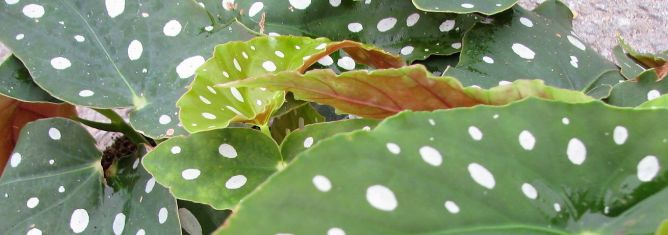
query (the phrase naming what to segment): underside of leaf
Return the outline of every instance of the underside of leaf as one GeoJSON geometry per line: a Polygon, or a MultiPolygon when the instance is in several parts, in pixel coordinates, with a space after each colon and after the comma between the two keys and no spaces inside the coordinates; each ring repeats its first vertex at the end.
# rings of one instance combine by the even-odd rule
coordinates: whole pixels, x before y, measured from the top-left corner
{"type": "Polygon", "coordinates": [[[469,107],[481,104],[496,105],[503,105],[531,96],[570,102],[586,102],[593,99],[579,92],[545,86],[541,80],[524,80],[516,81],[512,85],[502,86],[488,90],[474,87],[463,87],[455,77],[434,77],[420,64],[396,69],[377,70],[372,72],[364,71],[355,71],[343,73],[338,75],[329,70],[315,70],[302,74],[295,72],[282,72],[218,85],[222,87],[264,87],[268,89],[289,91],[294,93],[295,98],[329,105],[334,107],[341,112],[357,115],[362,117],[379,119],[391,116],[404,110],[423,111],[461,107],[469,107]]]}

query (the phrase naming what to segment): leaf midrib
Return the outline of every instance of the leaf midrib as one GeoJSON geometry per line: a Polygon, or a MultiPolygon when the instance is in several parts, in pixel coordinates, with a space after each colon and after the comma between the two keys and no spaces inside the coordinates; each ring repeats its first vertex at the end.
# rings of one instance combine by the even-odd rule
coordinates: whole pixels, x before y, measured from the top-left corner
{"type": "Polygon", "coordinates": [[[105,56],[116,71],[127,87],[133,96],[133,101],[135,97],[138,98],[137,94],[126,77],[120,70],[114,61],[111,57],[108,51],[101,41],[97,34],[86,19],[81,14],[78,10],[64,0],[60,0],[61,2],[75,12],[85,25],[88,30],[93,36],[97,45],[101,48],[105,56]]]}

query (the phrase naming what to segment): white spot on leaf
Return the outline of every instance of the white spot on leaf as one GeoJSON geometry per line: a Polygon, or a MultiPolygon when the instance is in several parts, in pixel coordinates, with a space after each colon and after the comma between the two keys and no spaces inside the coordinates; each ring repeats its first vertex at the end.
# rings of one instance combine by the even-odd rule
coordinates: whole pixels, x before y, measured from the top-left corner
{"type": "Polygon", "coordinates": [[[247,183],[247,178],[243,175],[235,175],[226,181],[225,186],[226,188],[231,189],[236,189],[240,188],[245,185],[246,181],[247,183]]]}
{"type": "Polygon", "coordinates": [[[587,152],[586,148],[583,142],[576,138],[572,138],[569,142],[567,148],[567,154],[568,158],[572,163],[576,165],[580,165],[585,161],[587,152]]]}
{"type": "Polygon", "coordinates": [[[145,186],[145,193],[148,193],[152,192],[153,189],[155,185],[156,181],[154,177],[151,177],[147,182],[145,186]]]}
{"type": "Polygon", "coordinates": [[[482,140],[483,136],[483,134],[479,128],[475,126],[471,126],[468,128],[468,132],[472,139],[478,141],[482,140]]]}
{"type": "Polygon", "coordinates": [[[439,29],[442,32],[448,32],[455,28],[456,22],[455,20],[446,20],[440,24],[439,29]]]}
{"type": "Polygon", "coordinates": [[[87,228],[89,221],[89,216],[86,210],[84,209],[77,209],[73,211],[73,212],[70,219],[70,226],[71,230],[75,233],[81,233],[87,228]]]}
{"type": "Polygon", "coordinates": [[[124,12],[125,8],[125,0],[105,0],[105,4],[108,15],[112,18],[114,18],[120,15],[124,12]]]}
{"type": "Polygon", "coordinates": [[[164,224],[166,221],[168,217],[168,210],[164,207],[160,209],[158,213],[158,221],[160,224],[164,224]]]}
{"type": "Polygon", "coordinates": [[[527,198],[531,199],[535,199],[539,196],[538,195],[537,191],[533,185],[526,183],[524,183],[521,187],[521,189],[523,193],[527,198]]]}
{"type": "Polygon", "coordinates": [[[194,75],[196,71],[201,65],[205,63],[205,61],[204,57],[200,56],[193,56],[183,60],[176,68],[176,71],[179,77],[183,79],[188,78],[194,75]]]}
{"type": "Polygon", "coordinates": [[[69,59],[62,57],[54,57],[50,62],[53,68],[59,70],[63,70],[68,68],[71,67],[71,63],[69,60],[69,59]]]}
{"type": "Polygon", "coordinates": [[[128,52],[128,58],[133,61],[136,60],[137,60],[142,56],[143,50],[143,46],[141,42],[137,40],[134,40],[129,44],[127,54],[128,52]]]}
{"type": "Polygon", "coordinates": [[[49,137],[53,140],[60,140],[61,138],[61,132],[56,128],[52,128],[54,127],[50,128],[49,127],[48,133],[49,137]]]}
{"type": "Polygon", "coordinates": [[[185,169],[187,170],[183,170],[181,174],[183,179],[188,180],[193,180],[199,177],[201,173],[200,170],[196,169],[185,169]]]}
{"type": "Polygon", "coordinates": [[[406,24],[408,27],[412,27],[413,26],[418,22],[420,18],[420,14],[418,13],[412,13],[412,14],[408,16],[406,20],[406,24]]]}
{"type": "Polygon", "coordinates": [[[354,60],[350,57],[346,56],[341,58],[337,61],[337,65],[342,68],[347,70],[351,70],[355,69],[356,64],[354,60]]]}
{"type": "Polygon", "coordinates": [[[518,138],[520,144],[522,148],[529,151],[533,149],[535,145],[536,141],[536,140],[532,133],[526,130],[523,130],[520,134],[518,138]]]}
{"type": "Polygon", "coordinates": [[[521,24],[522,24],[527,27],[533,27],[533,22],[529,19],[525,17],[521,17],[520,20],[521,24]]]}
{"type": "Polygon", "coordinates": [[[484,187],[489,189],[493,189],[495,186],[495,181],[494,177],[491,172],[481,165],[477,163],[473,163],[469,164],[468,169],[470,175],[475,182],[484,187]]]}
{"type": "Polygon", "coordinates": [[[355,22],[353,23],[349,23],[347,27],[349,31],[355,33],[359,32],[363,30],[363,25],[361,23],[355,22]]]}
{"type": "Polygon", "coordinates": [[[658,98],[662,95],[661,94],[658,90],[652,90],[647,93],[647,100],[650,101],[648,100],[653,100],[658,98]]]}
{"type": "Polygon", "coordinates": [[[81,90],[78,95],[81,97],[89,97],[94,95],[95,93],[93,91],[89,90],[81,90]]]}
{"type": "Polygon", "coordinates": [[[290,5],[296,9],[303,10],[307,8],[311,3],[311,0],[289,0],[290,5]]]}
{"type": "Polygon", "coordinates": [[[160,124],[164,125],[169,124],[172,120],[170,116],[166,115],[161,115],[158,120],[160,124]]]}
{"type": "Polygon", "coordinates": [[[22,10],[23,14],[28,17],[30,18],[37,19],[42,17],[45,13],[44,7],[40,5],[36,4],[27,4],[22,10]]]}
{"type": "Polygon", "coordinates": [[[381,185],[374,185],[367,188],[366,198],[370,205],[377,209],[384,211],[393,211],[398,205],[397,199],[394,194],[390,189],[385,186],[381,185]]]}
{"type": "Polygon", "coordinates": [[[451,201],[447,201],[444,203],[444,207],[452,214],[456,214],[460,212],[460,208],[459,207],[455,202],[451,201]]]}
{"type": "Polygon", "coordinates": [[[239,155],[238,154],[236,150],[232,145],[225,143],[219,146],[218,150],[221,155],[226,158],[235,158],[239,155]]]}
{"type": "Polygon", "coordinates": [[[277,68],[275,64],[273,63],[275,62],[270,61],[266,61],[262,63],[262,67],[267,71],[269,72],[273,72],[276,71],[277,68]]]}
{"type": "Polygon", "coordinates": [[[637,168],[637,176],[640,181],[644,182],[648,182],[654,179],[657,175],[660,169],[659,162],[656,156],[647,156],[644,158],[638,163],[637,168]]]}
{"type": "Polygon", "coordinates": [[[177,20],[170,20],[164,25],[163,30],[164,35],[171,37],[174,37],[180,34],[182,27],[181,23],[177,20]]]}
{"type": "Polygon", "coordinates": [[[534,59],[535,57],[535,52],[534,52],[529,48],[522,44],[518,43],[514,43],[512,46],[512,50],[519,56],[522,58],[527,59],[534,59]]]}
{"type": "Polygon", "coordinates": [[[400,50],[401,54],[405,55],[409,55],[410,54],[414,51],[414,47],[412,46],[406,46],[404,47],[400,50]]]}
{"type": "Polygon", "coordinates": [[[570,43],[574,46],[581,50],[585,51],[586,50],[586,46],[578,39],[574,37],[571,35],[567,35],[567,38],[570,43]]]}
{"type": "Polygon", "coordinates": [[[617,145],[621,145],[625,143],[628,137],[628,130],[623,126],[616,126],[613,132],[613,137],[614,141],[617,145]]]}
{"type": "Polygon", "coordinates": [[[317,189],[322,192],[326,192],[330,191],[332,186],[330,180],[326,177],[321,175],[317,175],[313,177],[312,182],[317,189]]]}
{"type": "Polygon", "coordinates": [[[304,141],[303,145],[305,148],[309,148],[313,145],[314,141],[313,137],[307,137],[304,141]]]}
{"type": "Polygon", "coordinates": [[[381,20],[377,23],[377,27],[378,31],[383,32],[389,31],[391,29],[396,25],[397,21],[397,19],[393,17],[389,17],[381,20]]]}
{"type": "Polygon", "coordinates": [[[391,153],[395,154],[399,154],[400,152],[400,148],[397,144],[393,143],[388,143],[387,142],[386,147],[391,153]]]}
{"type": "Polygon", "coordinates": [[[117,213],[115,217],[112,224],[112,228],[114,235],[118,235],[122,234],[123,230],[124,230],[126,217],[123,213],[117,213]]]}
{"type": "Polygon", "coordinates": [[[27,200],[26,205],[29,208],[35,208],[39,203],[39,199],[36,197],[32,197],[27,200]]]}
{"type": "Polygon", "coordinates": [[[249,17],[253,17],[263,9],[264,5],[262,2],[254,2],[249,9],[248,13],[249,17]]]}
{"type": "Polygon", "coordinates": [[[424,161],[430,165],[435,166],[439,166],[441,165],[443,160],[441,155],[439,151],[434,148],[430,146],[424,146],[419,149],[419,152],[421,156],[421,157],[424,161]]]}

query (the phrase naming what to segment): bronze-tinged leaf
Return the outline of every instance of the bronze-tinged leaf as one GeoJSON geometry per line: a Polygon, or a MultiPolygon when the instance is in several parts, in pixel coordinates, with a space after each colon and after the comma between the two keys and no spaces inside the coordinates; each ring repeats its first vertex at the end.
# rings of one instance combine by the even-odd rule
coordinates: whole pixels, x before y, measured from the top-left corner
{"type": "Polygon", "coordinates": [[[528,97],[537,97],[574,103],[591,101],[593,99],[579,92],[546,86],[541,80],[519,80],[509,85],[497,87],[487,90],[475,87],[463,87],[457,79],[452,77],[438,77],[432,76],[423,65],[414,65],[396,69],[388,69],[372,71],[352,71],[337,75],[330,70],[315,70],[302,74],[295,72],[284,72],[264,75],[253,78],[217,85],[221,87],[264,87],[268,89],[290,91],[294,93],[295,98],[330,105],[345,113],[353,114],[367,118],[384,118],[405,110],[424,111],[462,107],[469,107],[481,104],[494,105],[502,105],[528,97]]]}
{"type": "Polygon", "coordinates": [[[21,128],[26,125],[26,124],[35,120],[50,117],[72,117],[76,116],[76,111],[73,105],[65,104],[28,103],[1,96],[0,97],[0,128],[0,176],[18,139],[21,128]]]}

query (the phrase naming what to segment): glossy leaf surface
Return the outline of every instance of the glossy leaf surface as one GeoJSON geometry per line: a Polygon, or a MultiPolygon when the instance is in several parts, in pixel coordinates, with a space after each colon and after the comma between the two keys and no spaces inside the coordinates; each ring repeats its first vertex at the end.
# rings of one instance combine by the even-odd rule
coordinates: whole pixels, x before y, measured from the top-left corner
{"type": "Polygon", "coordinates": [[[223,129],[193,134],[187,137],[176,137],[163,142],[143,159],[143,164],[159,183],[168,187],[177,198],[211,205],[215,209],[231,209],[244,197],[251,192],[270,175],[284,167],[278,147],[273,140],[260,132],[252,129],[232,128],[223,129]]]}
{"type": "Polygon", "coordinates": [[[337,0],[305,1],[264,1],[246,0],[226,1],[206,0],[207,8],[222,21],[229,21],[230,17],[238,16],[239,21],[255,31],[275,35],[275,34],[317,37],[325,37],[335,40],[352,40],[375,45],[390,52],[401,55],[408,60],[424,59],[433,54],[449,55],[460,51],[463,34],[476,22],[476,16],[425,12],[418,9],[409,1],[394,1],[389,4],[385,1],[341,1],[337,0]],[[225,3],[229,3],[237,8],[226,7],[225,3]]]}
{"type": "Polygon", "coordinates": [[[50,95],[35,84],[27,69],[25,67],[19,59],[12,55],[10,56],[0,64],[0,94],[15,99],[27,102],[37,102],[58,103],[62,102],[50,95]]]}
{"type": "MultiPolygon", "coordinates": [[[[561,9],[568,12],[568,7],[554,1],[548,1],[543,4],[550,4],[553,8],[539,7],[539,12],[531,12],[518,7],[493,17],[490,24],[478,24],[465,36],[461,57],[457,67],[478,75],[460,78],[465,86],[475,85],[486,88],[495,86],[519,79],[543,79],[547,85],[586,92],[599,88],[593,85],[610,87],[615,84],[601,84],[597,83],[606,72],[618,70],[616,66],[599,55],[592,49],[586,46],[571,30],[570,15],[555,9],[561,9]],[[560,17],[555,19],[548,17],[560,17]]],[[[621,76],[617,80],[624,80],[621,76]]]]}
{"type": "Polygon", "coordinates": [[[665,142],[668,126],[660,125],[668,114],[667,109],[637,110],[616,108],[597,102],[575,104],[530,99],[504,107],[480,106],[470,109],[459,109],[431,112],[405,112],[383,122],[369,132],[359,131],[330,138],[299,155],[287,168],[273,177],[260,189],[242,202],[238,210],[218,232],[218,234],[438,234],[652,234],[668,216],[668,207],[661,206],[668,198],[668,172],[666,168],[668,146],[665,142]],[[276,216],[266,211],[280,211],[288,216],[276,216]]]}
{"type": "Polygon", "coordinates": [[[112,0],[104,1],[70,0],[55,1],[47,0],[30,1],[6,1],[0,4],[0,25],[3,29],[0,38],[26,66],[36,83],[58,99],[78,105],[102,108],[116,108],[129,107],[133,109],[129,117],[132,126],[150,136],[159,137],[184,134],[183,130],[178,124],[175,102],[185,91],[185,87],[191,80],[196,68],[202,64],[215,45],[233,40],[244,40],[251,37],[247,30],[235,23],[223,28],[207,31],[212,23],[205,10],[194,1],[186,0],[145,1],[135,0],[112,0]]]}
{"type": "Polygon", "coordinates": [[[129,156],[119,162],[118,175],[105,181],[100,163],[102,153],[96,149],[94,140],[83,127],[76,123],[65,119],[45,119],[28,124],[22,131],[19,141],[5,172],[0,180],[0,208],[7,212],[0,222],[0,229],[7,234],[118,234],[124,233],[133,234],[155,233],[160,234],[180,234],[175,200],[166,189],[156,184],[153,178],[139,166],[138,155],[129,156]]]}
{"type": "Polygon", "coordinates": [[[431,12],[448,12],[461,14],[468,13],[473,13],[475,12],[490,15],[496,14],[510,8],[518,2],[518,0],[499,0],[495,1],[483,0],[412,0],[412,1],[418,9],[431,12]]]}

